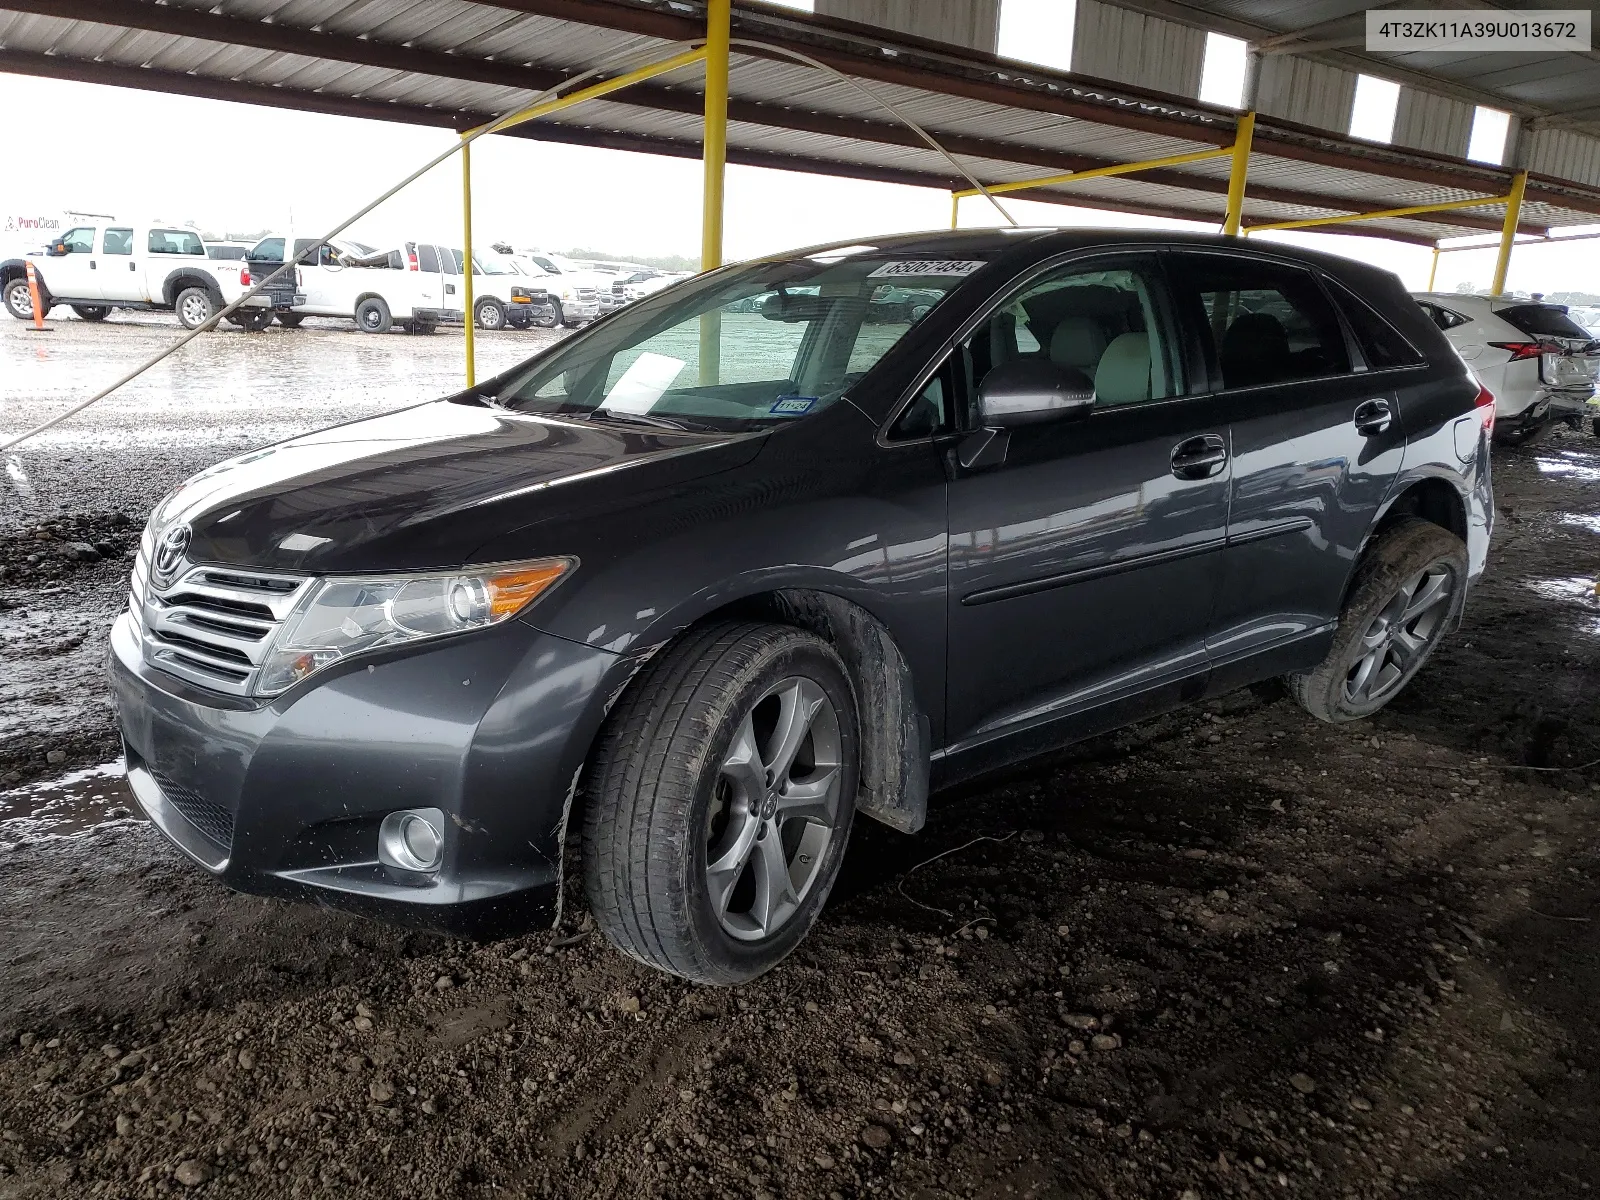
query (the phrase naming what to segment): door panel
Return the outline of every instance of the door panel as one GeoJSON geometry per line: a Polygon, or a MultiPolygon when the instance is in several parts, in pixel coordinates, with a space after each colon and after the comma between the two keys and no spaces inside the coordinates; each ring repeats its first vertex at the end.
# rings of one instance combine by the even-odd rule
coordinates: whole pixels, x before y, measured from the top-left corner
{"type": "MultiPolygon", "coordinates": [[[[1082,257],[1043,271],[988,315],[958,353],[961,368],[954,373],[973,426],[982,423],[974,400],[989,369],[1029,358],[1050,366],[1074,387],[1093,385],[1096,403],[1087,415],[1012,428],[990,438],[979,469],[965,469],[959,446],[951,451],[951,562],[948,736],[956,752],[1003,735],[1019,734],[1049,724],[1062,741],[1095,709],[1128,696],[1154,697],[1162,685],[1190,675],[1201,681],[1208,663],[1204,645],[1225,534],[1230,467],[1225,426],[1212,403],[1183,398],[1183,370],[1157,257],[1154,253],[1082,257]]],[[[968,447],[988,432],[968,434],[968,447]]]]}
{"type": "Polygon", "coordinates": [[[70,250],[68,254],[46,258],[39,268],[50,294],[55,298],[98,299],[102,296],[98,268],[98,230],[94,227],[79,227],[68,231],[56,240],[66,243],[70,250]]]}
{"type": "Polygon", "coordinates": [[[99,271],[100,297],[112,301],[146,301],[149,297],[145,284],[141,248],[136,241],[135,230],[130,227],[111,227],[103,231],[99,271]]]}
{"type": "MultiPolygon", "coordinates": [[[[1233,460],[1224,566],[1208,646],[1215,666],[1250,658],[1302,638],[1311,662],[1321,657],[1317,632],[1336,622],[1359,547],[1403,460],[1404,438],[1389,374],[1368,371],[1332,299],[1316,275],[1304,267],[1236,253],[1174,250],[1170,259],[1177,308],[1203,351],[1220,418],[1230,426],[1233,460]]],[[[1223,687],[1248,676],[1219,670],[1214,682],[1223,687]]]]}

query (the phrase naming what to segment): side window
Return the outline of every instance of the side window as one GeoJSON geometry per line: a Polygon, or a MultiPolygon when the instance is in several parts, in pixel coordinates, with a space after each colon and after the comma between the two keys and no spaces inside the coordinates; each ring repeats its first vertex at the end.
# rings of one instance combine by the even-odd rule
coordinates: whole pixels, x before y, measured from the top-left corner
{"type": "Polygon", "coordinates": [[[1342,327],[1332,306],[1312,274],[1305,269],[1235,256],[1180,253],[1181,300],[1206,328],[1225,389],[1270,385],[1346,373],[1351,369],[1342,327]]]}
{"type": "Polygon", "coordinates": [[[285,238],[269,238],[261,241],[246,254],[246,259],[250,261],[269,262],[279,262],[283,261],[285,249],[285,238]]]}
{"type": "Polygon", "coordinates": [[[454,264],[456,274],[465,274],[465,258],[463,250],[453,249],[450,251],[454,264]]]}
{"type": "Polygon", "coordinates": [[[92,253],[95,233],[94,227],[78,227],[70,230],[59,239],[66,247],[68,253],[92,253]]]}
{"type": "Polygon", "coordinates": [[[1181,392],[1176,347],[1167,331],[1153,265],[1086,266],[1080,263],[1053,270],[1032,283],[990,315],[963,347],[970,405],[989,370],[1012,361],[1028,358],[1051,361],[1095,391],[1097,408],[1133,404],[1176,396],[1181,392]]]}
{"type": "Polygon", "coordinates": [[[436,273],[440,270],[439,258],[435,247],[431,244],[420,244],[417,251],[420,271],[436,273]]]}
{"type": "Polygon", "coordinates": [[[105,232],[103,242],[103,253],[110,255],[132,255],[133,232],[132,228],[108,228],[105,232]]]}
{"type": "Polygon", "coordinates": [[[445,247],[437,247],[437,253],[439,262],[445,275],[460,275],[459,266],[451,250],[445,247]]]}
{"type": "Polygon", "coordinates": [[[1337,280],[1328,279],[1326,283],[1354,333],[1368,366],[1374,370],[1420,365],[1425,361],[1423,356],[1406,338],[1403,334],[1337,280]]]}
{"type": "Polygon", "coordinates": [[[206,256],[205,246],[201,238],[191,230],[153,229],[148,233],[147,246],[149,252],[162,254],[206,256]]]}
{"type": "Polygon", "coordinates": [[[317,244],[316,239],[295,239],[293,245],[294,255],[297,262],[308,265],[315,265],[313,261],[316,256],[313,252],[317,244]]]}

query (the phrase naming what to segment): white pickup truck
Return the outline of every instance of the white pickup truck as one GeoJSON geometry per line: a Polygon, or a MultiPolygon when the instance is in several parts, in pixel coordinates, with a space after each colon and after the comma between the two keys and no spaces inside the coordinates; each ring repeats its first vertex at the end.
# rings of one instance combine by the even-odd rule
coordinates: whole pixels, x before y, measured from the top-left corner
{"type": "MultiPolygon", "coordinates": [[[[28,260],[33,262],[44,313],[59,304],[69,305],[81,319],[101,321],[115,308],[174,311],[185,328],[203,327],[222,308],[240,298],[253,284],[247,262],[211,259],[199,230],[176,225],[105,222],[74,226],[52,240],[43,251],[0,263],[0,293],[9,312],[18,319],[31,319],[33,312],[26,271],[28,260]]],[[[292,271],[230,315],[230,320],[248,330],[265,329],[276,310],[288,311],[299,298],[292,271]]]]}

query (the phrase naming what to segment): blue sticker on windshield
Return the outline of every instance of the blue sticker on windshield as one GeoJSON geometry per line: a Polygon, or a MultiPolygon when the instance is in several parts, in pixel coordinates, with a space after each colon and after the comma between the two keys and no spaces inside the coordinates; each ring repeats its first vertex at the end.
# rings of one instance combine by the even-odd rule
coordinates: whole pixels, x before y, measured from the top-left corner
{"type": "Polygon", "coordinates": [[[817,402],[818,397],[810,397],[795,395],[787,395],[779,397],[770,409],[770,413],[777,415],[802,415],[810,411],[817,402]]]}

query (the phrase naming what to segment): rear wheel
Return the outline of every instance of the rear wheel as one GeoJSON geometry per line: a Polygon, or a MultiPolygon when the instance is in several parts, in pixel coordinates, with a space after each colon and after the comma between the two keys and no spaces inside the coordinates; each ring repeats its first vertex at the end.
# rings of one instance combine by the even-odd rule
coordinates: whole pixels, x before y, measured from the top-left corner
{"type": "Polygon", "coordinates": [[[478,327],[485,330],[498,330],[505,327],[507,319],[507,311],[498,299],[491,297],[478,301],[475,306],[476,320],[478,327]]]}
{"type": "Polygon", "coordinates": [[[99,305],[72,305],[72,310],[80,318],[86,321],[97,322],[105,320],[111,311],[109,306],[99,305]]]}
{"type": "Polygon", "coordinates": [[[1595,437],[1600,438],[1600,417],[1595,417],[1592,422],[1591,429],[1595,437]]]}
{"type": "Polygon", "coordinates": [[[200,328],[213,318],[219,307],[207,291],[200,287],[189,287],[178,293],[174,307],[181,324],[186,328],[192,330],[200,328]]]}
{"type": "Polygon", "coordinates": [[[1356,580],[1339,620],[1334,642],[1323,662],[1309,672],[1285,677],[1293,696],[1314,716],[1328,722],[1345,722],[1374,714],[1398,694],[1432,654],[1458,608],[1467,581],[1468,559],[1465,544],[1450,532],[1428,521],[1406,517],[1395,524],[1370,547],[1357,570],[1356,580]]]}
{"type": "Polygon", "coordinates": [[[281,326],[290,329],[299,328],[303,322],[305,314],[292,313],[276,313],[276,319],[281,326]]]}
{"type": "Polygon", "coordinates": [[[353,314],[358,328],[363,332],[377,334],[386,333],[392,328],[392,318],[390,310],[385,301],[379,297],[369,297],[358,304],[353,314]]]}
{"type": "Polygon", "coordinates": [[[613,712],[589,773],[583,837],[584,878],[593,915],[614,944],[645,964],[703,983],[735,984],[771,969],[795,948],[816,918],[839,871],[854,811],[858,747],[855,695],[836,652],[812,633],[784,626],[745,623],[713,625],[693,632],[646,667],[613,712]]]}

